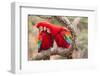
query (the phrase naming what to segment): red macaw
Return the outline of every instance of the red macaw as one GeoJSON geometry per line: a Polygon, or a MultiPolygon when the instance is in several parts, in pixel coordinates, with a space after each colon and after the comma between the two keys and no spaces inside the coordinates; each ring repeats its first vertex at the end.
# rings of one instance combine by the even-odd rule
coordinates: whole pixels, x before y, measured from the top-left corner
{"type": "MultiPolygon", "coordinates": [[[[45,21],[44,21],[37,23],[37,25],[38,29],[40,26],[48,28],[50,31],[52,37],[53,35],[54,40],[55,40],[58,47],[66,48],[70,48],[72,44],[72,40],[71,33],[67,28],[60,26],[55,25],[45,21]]],[[[47,44],[50,42],[49,40],[47,44]]]]}
{"type": "Polygon", "coordinates": [[[38,52],[41,52],[51,48],[53,45],[53,39],[51,35],[51,34],[46,31],[42,30],[44,31],[39,32],[38,37],[38,52]]]}

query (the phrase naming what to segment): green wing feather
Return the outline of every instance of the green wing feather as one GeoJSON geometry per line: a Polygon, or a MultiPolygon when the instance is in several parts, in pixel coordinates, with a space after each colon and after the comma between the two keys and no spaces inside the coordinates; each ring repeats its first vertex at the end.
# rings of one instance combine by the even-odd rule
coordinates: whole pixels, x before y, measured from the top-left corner
{"type": "Polygon", "coordinates": [[[38,40],[38,48],[40,48],[42,41],[40,40],[38,40]]]}
{"type": "Polygon", "coordinates": [[[40,49],[42,43],[42,39],[41,35],[39,35],[38,40],[38,49],[40,49]]]}
{"type": "Polygon", "coordinates": [[[71,35],[67,34],[66,35],[65,33],[64,38],[70,45],[72,42],[72,40],[71,35]]]}

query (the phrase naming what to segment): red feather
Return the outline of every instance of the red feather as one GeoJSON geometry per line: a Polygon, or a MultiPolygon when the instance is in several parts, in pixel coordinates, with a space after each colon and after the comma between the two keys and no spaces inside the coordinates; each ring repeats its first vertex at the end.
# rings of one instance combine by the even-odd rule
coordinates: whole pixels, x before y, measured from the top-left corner
{"type": "Polygon", "coordinates": [[[44,51],[52,47],[53,45],[53,40],[51,34],[47,33],[46,31],[42,31],[39,35],[42,35],[38,37],[42,37],[40,38],[41,40],[41,44],[39,49],[38,47],[38,52],[44,51]]]}

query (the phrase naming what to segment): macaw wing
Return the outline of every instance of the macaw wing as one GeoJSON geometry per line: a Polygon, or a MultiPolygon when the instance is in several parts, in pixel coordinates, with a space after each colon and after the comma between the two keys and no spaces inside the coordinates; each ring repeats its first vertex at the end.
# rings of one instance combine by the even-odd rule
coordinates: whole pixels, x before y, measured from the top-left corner
{"type": "Polygon", "coordinates": [[[38,40],[38,48],[39,50],[42,43],[42,41],[40,40],[38,40]]]}
{"type": "Polygon", "coordinates": [[[42,51],[50,49],[53,45],[53,40],[51,34],[49,34],[46,32],[41,32],[41,35],[39,35],[38,40],[38,50],[42,51]]]}
{"type": "Polygon", "coordinates": [[[42,42],[42,37],[39,33],[38,38],[38,42],[37,40],[38,48],[39,49],[40,49],[42,42]]]}
{"type": "Polygon", "coordinates": [[[70,32],[68,30],[66,33],[65,31],[64,38],[65,39],[67,43],[71,44],[72,42],[72,37],[70,32]]]}

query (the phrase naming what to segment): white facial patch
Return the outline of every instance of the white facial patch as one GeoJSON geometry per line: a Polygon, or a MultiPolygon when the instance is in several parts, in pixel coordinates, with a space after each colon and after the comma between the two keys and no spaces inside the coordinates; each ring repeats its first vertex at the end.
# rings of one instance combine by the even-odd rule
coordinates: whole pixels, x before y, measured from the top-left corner
{"type": "Polygon", "coordinates": [[[48,29],[45,27],[42,29],[45,31],[48,29]]]}
{"type": "Polygon", "coordinates": [[[47,28],[47,32],[50,33],[51,33],[49,28],[47,28]]]}

